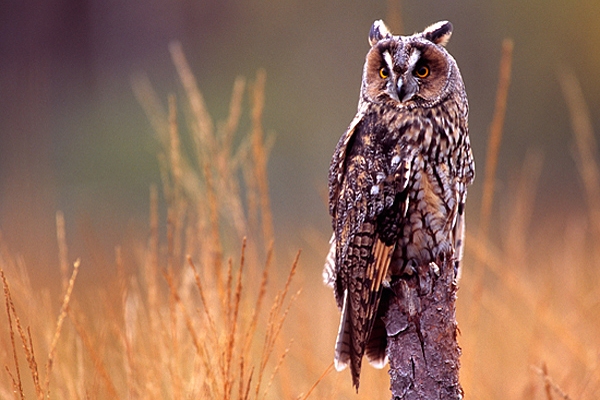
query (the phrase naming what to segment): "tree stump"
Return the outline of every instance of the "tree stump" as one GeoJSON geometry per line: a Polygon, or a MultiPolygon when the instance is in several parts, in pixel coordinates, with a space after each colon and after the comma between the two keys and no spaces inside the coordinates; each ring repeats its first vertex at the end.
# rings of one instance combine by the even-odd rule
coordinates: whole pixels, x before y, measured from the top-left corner
{"type": "Polygon", "coordinates": [[[449,259],[439,264],[431,263],[426,266],[418,267],[416,273],[398,278],[390,284],[393,292],[389,300],[389,308],[384,319],[388,336],[387,352],[390,365],[389,373],[393,400],[440,399],[463,399],[463,392],[459,382],[459,362],[460,350],[457,340],[458,331],[455,314],[456,293],[457,289],[455,260],[449,259]]]}

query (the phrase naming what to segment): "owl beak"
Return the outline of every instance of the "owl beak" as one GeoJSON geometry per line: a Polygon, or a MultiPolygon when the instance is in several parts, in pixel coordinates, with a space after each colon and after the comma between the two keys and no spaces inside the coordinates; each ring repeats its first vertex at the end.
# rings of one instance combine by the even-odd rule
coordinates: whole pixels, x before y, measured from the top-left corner
{"type": "Polygon", "coordinates": [[[416,93],[418,89],[418,84],[413,80],[406,80],[401,77],[398,81],[396,86],[396,90],[399,101],[403,103],[411,99],[416,93]]]}

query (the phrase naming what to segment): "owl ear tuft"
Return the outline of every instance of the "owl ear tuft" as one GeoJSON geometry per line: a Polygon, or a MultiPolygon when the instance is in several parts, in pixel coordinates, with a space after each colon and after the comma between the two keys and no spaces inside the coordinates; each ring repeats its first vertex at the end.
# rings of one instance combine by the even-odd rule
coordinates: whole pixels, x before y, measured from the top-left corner
{"type": "Polygon", "coordinates": [[[392,34],[382,20],[376,20],[373,24],[370,30],[369,35],[369,42],[371,46],[372,46],[379,41],[383,39],[392,37],[392,34]]]}
{"type": "Polygon", "coordinates": [[[424,38],[438,45],[445,46],[448,42],[452,34],[453,25],[448,21],[440,21],[426,28],[423,32],[424,38]]]}

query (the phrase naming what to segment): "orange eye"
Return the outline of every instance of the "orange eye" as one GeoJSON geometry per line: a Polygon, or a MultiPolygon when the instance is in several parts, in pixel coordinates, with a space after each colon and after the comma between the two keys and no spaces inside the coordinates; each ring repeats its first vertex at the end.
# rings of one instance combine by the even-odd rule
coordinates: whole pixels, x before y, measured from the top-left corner
{"type": "Polygon", "coordinates": [[[379,74],[382,79],[387,79],[389,76],[389,71],[386,67],[382,67],[379,71],[379,74]]]}
{"type": "Polygon", "coordinates": [[[430,73],[430,69],[425,65],[421,65],[414,71],[414,75],[419,78],[426,78],[430,73]]]}

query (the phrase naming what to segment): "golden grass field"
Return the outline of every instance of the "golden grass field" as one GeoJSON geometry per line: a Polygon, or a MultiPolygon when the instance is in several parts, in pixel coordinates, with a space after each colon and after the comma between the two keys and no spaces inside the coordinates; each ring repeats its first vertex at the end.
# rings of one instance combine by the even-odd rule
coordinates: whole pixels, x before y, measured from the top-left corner
{"type": "MultiPolygon", "coordinates": [[[[161,142],[162,185],[150,188],[149,224],[146,242],[120,247],[104,257],[115,277],[79,292],[77,274],[86,268],[86,262],[69,253],[63,215],[58,211],[56,235],[60,258],[55,270],[63,292],[59,300],[29,278],[35,266],[25,265],[0,238],[0,261],[6,310],[0,318],[0,399],[389,399],[388,373],[364,367],[358,396],[352,389],[348,372],[338,373],[332,369],[333,346],[339,317],[332,293],[322,283],[314,265],[319,264],[327,249],[328,233],[308,233],[315,247],[303,252],[275,238],[268,194],[267,163],[273,141],[264,134],[261,120],[266,76],[261,70],[250,83],[239,77],[235,82],[228,116],[218,123],[207,113],[202,96],[179,44],[169,48],[184,90],[181,98],[169,97],[166,111],[146,78],[137,78],[132,85],[161,142]],[[183,152],[180,121],[186,121],[193,149],[183,152]],[[240,133],[240,119],[248,117],[250,130],[240,133]]],[[[511,196],[494,198],[494,177],[510,74],[511,43],[504,44],[496,113],[490,129],[490,145],[485,166],[480,163],[478,179],[484,180],[484,197],[478,226],[468,226],[464,267],[458,297],[459,342],[462,348],[461,381],[468,399],[600,399],[600,182],[596,146],[578,83],[573,76],[563,73],[562,86],[572,114],[576,158],[590,212],[584,217],[573,216],[565,226],[558,218],[544,221],[537,230],[532,230],[530,216],[535,207],[536,183],[544,162],[539,154],[531,153],[518,170],[511,196]],[[501,230],[490,223],[492,201],[503,202],[504,224],[501,230]]]]}

